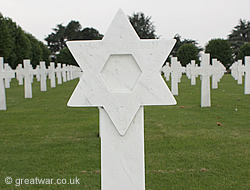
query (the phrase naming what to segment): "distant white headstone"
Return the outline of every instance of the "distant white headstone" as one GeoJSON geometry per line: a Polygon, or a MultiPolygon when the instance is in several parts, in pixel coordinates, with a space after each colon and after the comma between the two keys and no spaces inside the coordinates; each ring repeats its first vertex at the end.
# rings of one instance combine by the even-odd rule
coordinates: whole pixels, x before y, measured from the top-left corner
{"type": "Polygon", "coordinates": [[[170,80],[171,67],[170,69],[169,62],[165,62],[167,63],[162,67],[161,71],[162,71],[167,82],[168,81],[170,80]]]}
{"type": "Polygon", "coordinates": [[[182,67],[180,63],[180,62],[177,61],[177,57],[172,57],[171,60],[171,90],[173,94],[174,95],[178,95],[178,84],[180,81],[182,74],[183,73],[185,73],[185,67],[182,67]]]}
{"type": "Polygon", "coordinates": [[[242,78],[244,74],[244,65],[242,64],[242,60],[238,60],[237,65],[237,84],[242,84],[243,82],[242,78]]]}
{"type": "Polygon", "coordinates": [[[250,94],[250,56],[246,56],[245,59],[245,70],[244,68],[245,74],[244,89],[244,94],[250,94]]]}
{"type": "Polygon", "coordinates": [[[210,88],[210,77],[212,74],[210,62],[210,54],[202,54],[201,57],[201,66],[199,70],[199,75],[201,75],[201,107],[211,107],[211,103],[210,88]]]}
{"type": "Polygon", "coordinates": [[[39,83],[40,81],[41,76],[39,72],[40,68],[40,65],[37,65],[35,71],[36,69],[36,78],[39,83]]]}
{"type": "Polygon", "coordinates": [[[119,10],[102,40],[86,41],[77,41],[67,42],[67,45],[78,63],[84,72],[79,82],[68,103],[68,106],[83,107],[96,106],[100,107],[101,148],[101,182],[103,190],[145,190],[144,142],[144,118],[143,105],[172,105],[177,103],[169,90],[160,74],[161,67],[173,47],[175,40],[141,40],[136,33],[128,20],[127,16],[120,10],[119,10]]]}
{"type": "Polygon", "coordinates": [[[40,76],[40,90],[43,91],[47,91],[47,78],[48,70],[46,69],[46,65],[44,61],[41,61],[40,64],[39,70],[37,71],[40,76]]]}
{"type": "Polygon", "coordinates": [[[0,110],[5,110],[7,109],[6,102],[5,87],[4,80],[7,78],[14,78],[15,76],[14,72],[10,71],[5,71],[3,67],[4,65],[4,61],[3,57],[0,57],[0,110]]]}
{"type": "Polygon", "coordinates": [[[51,62],[49,68],[48,66],[49,77],[51,85],[51,88],[55,88],[56,86],[55,71],[56,73],[55,67],[55,63],[53,62],[51,62]]]}
{"type": "Polygon", "coordinates": [[[224,75],[224,74],[226,71],[226,69],[224,65],[219,61],[215,58],[213,59],[212,60],[212,69],[211,67],[212,71],[212,89],[217,89],[218,87],[218,82],[220,82],[220,80],[224,75]]]}
{"type": "Polygon", "coordinates": [[[23,81],[24,77],[21,73],[22,73],[23,68],[22,64],[18,64],[18,66],[16,68],[16,77],[18,81],[19,85],[23,85],[23,81]]]}
{"type": "Polygon", "coordinates": [[[198,71],[199,69],[198,64],[195,64],[195,60],[192,60],[191,62],[190,69],[191,81],[191,85],[196,85],[196,78],[198,75],[198,71]]]}
{"type": "Polygon", "coordinates": [[[62,74],[63,82],[67,82],[67,68],[66,64],[63,64],[62,70],[62,74]]]}
{"type": "Polygon", "coordinates": [[[4,63],[4,70],[9,73],[13,72],[11,73],[14,73],[9,76],[11,77],[7,77],[6,75],[5,80],[5,88],[10,88],[10,83],[12,78],[15,78],[10,76],[15,76],[15,73],[9,65],[8,63],[4,63]]]}
{"type": "Polygon", "coordinates": [[[24,78],[24,90],[25,98],[32,98],[32,83],[33,75],[37,74],[36,73],[36,71],[32,69],[32,66],[30,64],[30,60],[26,59],[27,60],[23,60],[24,67],[20,72],[20,73],[24,78]]]}
{"type": "Polygon", "coordinates": [[[56,72],[57,82],[58,84],[62,84],[62,70],[61,63],[57,63],[57,66],[55,70],[56,72]]]}

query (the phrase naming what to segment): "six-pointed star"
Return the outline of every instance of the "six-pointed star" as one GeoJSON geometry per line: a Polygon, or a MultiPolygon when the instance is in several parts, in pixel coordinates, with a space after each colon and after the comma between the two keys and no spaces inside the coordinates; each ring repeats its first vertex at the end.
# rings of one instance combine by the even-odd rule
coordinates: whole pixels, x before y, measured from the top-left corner
{"type": "Polygon", "coordinates": [[[158,39],[150,40],[140,40],[134,29],[121,9],[117,13],[105,35],[103,40],[80,41],[68,41],[67,45],[77,62],[80,66],[84,73],[79,82],[68,103],[68,106],[77,107],[102,106],[109,116],[120,135],[124,135],[128,129],[140,106],[145,105],[173,105],[177,103],[160,74],[161,67],[175,44],[175,40],[162,40],[158,39]]]}

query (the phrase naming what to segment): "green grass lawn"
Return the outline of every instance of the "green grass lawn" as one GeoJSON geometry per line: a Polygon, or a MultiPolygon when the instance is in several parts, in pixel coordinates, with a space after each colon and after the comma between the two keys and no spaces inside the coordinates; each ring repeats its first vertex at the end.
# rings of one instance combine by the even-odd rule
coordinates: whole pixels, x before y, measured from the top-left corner
{"type": "MultiPolygon", "coordinates": [[[[249,159],[250,105],[250,95],[243,95],[243,85],[238,85],[230,75],[225,75],[219,84],[219,89],[211,90],[212,108],[200,108],[200,80],[197,79],[197,86],[191,86],[190,81],[184,75],[179,86],[179,96],[176,97],[178,104],[174,106],[153,106],[145,107],[145,145],[146,167],[146,190],[187,189],[226,189],[237,189],[242,190],[250,188],[249,171],[250,166],[249,159]],[[222,126],[216,125],[218,121],[222,126]]],[[[98,135],[99,127],[98,108],[68,108],[66,104],[78,81],[71,81],[58,86],[54,89],[48,88],[48,92],[40,92],[40,84],[34,80],[33,87],[33,99],[24,99],[23,86],[18,86],[17,81],[13,80],[10,89],[6,89],[7,103],[7,111],[0,111],[0,189],[77,189],[96,190],[101,188],[100,139],[98,135]],[[10,185],[5,184],[5,179],[8,175],[15,180],[20,178],[27,179],[42,178],[64,179],[68,180],[78,178],[80,183],[73,185],[67,184],[25,185],[15,186],[14,182],[10,185]]]]}

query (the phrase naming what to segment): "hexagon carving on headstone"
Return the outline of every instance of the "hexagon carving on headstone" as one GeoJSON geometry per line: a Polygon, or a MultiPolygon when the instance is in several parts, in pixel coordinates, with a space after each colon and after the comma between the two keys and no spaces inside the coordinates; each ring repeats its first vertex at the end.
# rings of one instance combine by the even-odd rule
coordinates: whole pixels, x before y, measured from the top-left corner
{"type": "Polygon", "coordinates": [[[108,58],[103,67],[101,71],[101,75],[111,92],[118,93],[123,92],[132,92],[136,85],[142,73],[142,71],[133,55],[131,54],[111,54],[108,58]]]}

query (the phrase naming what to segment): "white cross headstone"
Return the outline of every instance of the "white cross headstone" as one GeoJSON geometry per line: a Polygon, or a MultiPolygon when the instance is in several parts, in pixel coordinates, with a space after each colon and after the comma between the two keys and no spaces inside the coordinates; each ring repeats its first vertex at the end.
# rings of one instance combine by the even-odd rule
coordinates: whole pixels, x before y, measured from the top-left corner
{"type": "Polygon", "coordinates": [[[3,81],[7,78],[14,78],[15,76],[14,72],[12,71],[5,71],[3,67],[4,67],[4,61],[3,57],[0,57],[0,110],[5,110],[7,109],[6,102],[5,85],[5,81],[3,81]]]}
{"type": "Polygon", "coordinates": [[[234,62],[230,67],[229,69],[231,70],[231,74],[235,80],[237,80],[237,76],[238,76],[237,72],[238,68],[237,70],[238,63],[236,62],[234,62]]]}
{"type": "Polygon", "coordinates": [[[23,69],[23,68],[22,64],[18,64],[18,66],[16,68],[16,77],[18,81],[19,86],[20,85],[23,85],[23,80],[24,78],[22,74],[21,73],[23,69]]]}
{"type": "Polygon", "coordinates": [[[61,63],[57,63],[57,66],[55,70],[56,72],[57,82],[58,84],[62,84],[62,70],[61,63]]]}
{"type": "Polygon", "coordinates": [[[70,81],[71,80],[71,76],[70,65],[67,65],[66,68],[67,81],[70,81]]]}
{"type": "Polygon", "coordinates": [[[67,82],[67,68],[66,64],[63,64],[62,70],[62,74],[63,82],[67,82]]]}
{"type": "Polygon", "coordinates": [[[168,81],[170,80],[171,67],[170,69],[169,62],[165,62],[167,63],[162,67],[161,71],[162,71],[167,82],[168,81]]]}
{"type": "Polygon", "coordinates": [[[77,41],[67,42],[67,46],[82,69],[84,73],[70,99],[67,106],[84,107],[95,106],[100,107],[101,150],[101,178],[102,190],[145,190],[144,144],[144,120],[143,105],[172,105],[177,103],[169,90],[160,74],[161,67],[173,47],[175,40],[141,40],[136,33],[128,20],[127,16],[120,10],[119,10],[102,40],[84,41],[77,41]]]}
{"type": "Polygon", "coordinates": [[[30,64],[30,60],[26,59],[27,60],[23,60],[24,67],[21,71],[20,69],[20,73],[24,78],[24,88],[25,98],[32,98],[32,83],[33,75],[37,73],[36,72],[32,67],[30,64]]]}
{"type": "Polygon", "coordinates": [[[49,67],[48,68],[49,76],[51,87],[51,88],[55,88],[56,87],[56,83],[55,72],[56,72],[55,67],[55,63],[53,62],[51,62],[49,67]]]}
{"type": "Polygon", "coordinates": [[[183,73],[185,73],[185,67],[182,67],[180,63],[180,62],[177,61],[177,57],[172,57],[171,60],[171,90],[173,94],[174,95],[178,95],[178,84],[180,81],[182,74],[183,73]]]}
{"type": "Polygon", "coordinates": [[[10,83],[12,78],[13,78],[15,77],[11,77],[11,76],[15,76],[15,73],[9,65],[8,63],[4,63],[4,70],[9,73],[13,72],[11,73],[13,73],[10,77],[5,77],[5,88],[10,88],[10,83]]]}
{"type": "Polygon", "coordinates": [[[244,94],[250,94],[250,56],[246,56],[245,59],[245,70],[244,68],[245,74],[244,89],[244,94]]]}
{"type": "Polygon", "coordinates": [[[39,70],[37,72],[40,76],[40,90],[43,91],[47,91],[47,78],[48,70],[46,69],[46,65],[44,61],[41,61],[40,64],[39,70]]]}
{"type": "Polygon", "coordinates": [[[191,64],[189,63],[186,65],[185,72],[188,79],[191,79],[191,64]]]}
{"type": "Polygon", "coordinates": [[[242,60],[238,60],[237,65],[237,84],[242,84],[243,82],[242,78],[244,74],[244,65],[242,64],[242,60]]]}
{"type": "Polygon", "coordinates": [[[35,71],[36,69],[36,78],[38,82],[40,82],[41,76],[39,72],[40,68],[40,65],[37,65],[35,71]]]}
{"type": "Polygon", "coordinates": [[[210,77],[212,74],[210,62],[210,54],[202,54],[201,57],[201,67],[199,69],[199,75],[201,75],[201,107],[211,107],[211,103],[210,88],[210,77]]]}
{"type": "Polygon", "coordinates": [[[217,89],[218,87],[218,83],[223,76],[226,71],[226,67],[219,61],[215,58],[213,59],[212,60],[212,89],[217,89]]]}
{"type": "Polygon", "coordinates": [[[191,80],[191,85],[196,85],[196,78],[198,74],[198,70],[199,70],[198,64],[195,64],[195,60],[191,60],[190,70],[191,80]]]}

